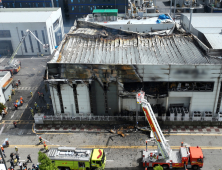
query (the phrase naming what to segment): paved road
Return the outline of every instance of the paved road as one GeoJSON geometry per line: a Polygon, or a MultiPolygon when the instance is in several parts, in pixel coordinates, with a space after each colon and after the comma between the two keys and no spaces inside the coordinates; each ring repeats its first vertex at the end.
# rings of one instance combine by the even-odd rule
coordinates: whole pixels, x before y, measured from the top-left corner
{"type": "MultiPolygon", "coordinates": [[[[52,115],[53,110],[47,111],[46,107],[46,103],[52,104],[49,98],[49,88],[46,92],[45,85],[43,79],[47,61],[49,61],[51,57],[47,56],[42,57],[32,56],[25,57],[23,56],[16,56],[17,59],[21,61],[21,69],[18,73],[13,76],[14,82],[18,81],[20,78],[21,84],[18,88],[15,88],[16,92],[15,95],[12,95],[12,100],[7,102],[6,104],[9,108],[8,113],[3,120],[0,125],[0,130],[4,126],[4,132],[10,134],[20,134],[20,135],[33,133],[32,132],[33,119],[31,115],[30,107],[34,108],[34,102],[37,102],[38,105],[44,109],[41,111],[52,115]],[[13,103],[20,98],[21,95],[24,100],[24,105],[17,108],[19,109],[15,111],[13,103]],[[13,126],[13,121],[18,121],[18,125],[20,130],[12,130],[13,126]],[[44,93],[45,96],[44,99],[39,98],[37,92],[44,93]],[[32,91],[34,95],[32,98],[30,95],[30,91],[32,91]]],[[[6,65],[9,58],[5,58],[0,61],[1,65],[6,65]]],[[[34,111],[37,112],[37,110],[34,111]]]]}
{"type": "MultiPolygon", "coordinates": [[[[125,138],[108,133],[79,133],[57,134],[50,134],[46,133],[40,135],[46,142],[49,148],[61,146],[71,146],[81,148],[104,148],[107,155],[107,169],[127,169],[132,170],[136,169],[140,170],[144,169],[141,165],[142,152],[145,148],[145,141],[148,137],[147,134],[138,132],[128,133],[125,138]]],[[[188,145],[195,146],[199,146],[203,148],[204,157],[204,168],[201,170],[218,170],[221,168],[222,152],[221,150],[222,148],[220,141],[222,140],[221,134],[208,136],[204,134],[200,136],[190,135],[166,135],[166,139],[170,141],[169,142],[173,149],[177,149],[179,146],[181,141],[188,145]]],[[[31,153],[32,158],[34,163],[37,163],[37,152],[42,149],[42,145],[37,147],[38,139],[39,135],[33,133],[29,134],[18,134],[10,135],[4,132],[1,135],[1,143],[5,138],[9,138],[10,142],[10,147],[5,149],[7,156],[12,152],[14,152],[14,146],[17,146],[22,160],[26,159],[27,154],[31,153]]],[[[153,149],[152,144],[153,143],[149,143],[148,149],[153,149]]],[[[31,128],[30,126],[25,128],[31,128]]],[[[6,163],[9,165],[9,162],[6,163]]]]}

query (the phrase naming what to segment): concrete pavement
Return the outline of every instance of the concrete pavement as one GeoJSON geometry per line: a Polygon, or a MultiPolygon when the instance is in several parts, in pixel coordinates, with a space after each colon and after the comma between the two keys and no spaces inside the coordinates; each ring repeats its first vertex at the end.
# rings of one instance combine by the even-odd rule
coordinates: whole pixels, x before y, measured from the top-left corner
{"type": "MultiPolygon", "coordinates": [[[[59,134],[41,134],[41,136],[48,146],[51,148],[62,146],[82,148],[104,148],[106,153],[107,160],[106,170],[120,170],[125,169],[134,170],[140,170],[144,169],[141,164],[142,152],[145,148],[145,140],[148,139],[147,134],[138,132],[132,132],[124,138],[110,133],[81,133],[59,134]]],[[[216,135],[208,136],[204,135],[198,136],[190,136],[188,135],[184,136],[178,135],[176,136],[166,135],[166,138],[173,149],[178,149],[182,140],[186,146],[198,146],[202,147],[205,158],[204,159],[204,166],[201,170],[218,170],[222,167],[220,161],[222,158],[222,149],[220,141],[222,140],[222,136],[216,135]]],[[[9,148],[4,148],[7,156],[7,161],[9,161],[9,154],[14,151],[14,146],[17,146],[19,149],[19,154],[23,163],[25,161],[28,154],[31,154],[32,159],[35,164],[38,162],[38,151],[43,149],[43,145],[37,145],[39,135],[34,134],[28,135],[9,135],[6,133],[2,133],[0,142],[2,142],[6,137],[9,138],[10,146],[9,148]]],[[[153,147],[153,143],[149,142],[148,145],[148,149],[156,149],[156,147],[153,147]]],[[[31,167],[32,163],[28,163],[28,168],[31,167]]],[[[7,162],[7,166],[11,163],[7,162]]],[[[183,168],[178,170],[184,170],[183,168]]],[[[148,169],[151,170],[152,168],[148,169]]]]}

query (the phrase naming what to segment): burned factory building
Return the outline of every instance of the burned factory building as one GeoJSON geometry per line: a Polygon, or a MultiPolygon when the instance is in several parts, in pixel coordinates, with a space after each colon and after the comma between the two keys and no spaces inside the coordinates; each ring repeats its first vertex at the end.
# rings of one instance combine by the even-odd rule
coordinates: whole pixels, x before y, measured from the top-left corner
{"type": "Polygon", "coordinates": [[[221,111],[221,70],[221,59],[208,55],[209,49],[194,36],[189,34],[153,35],[147,34],[135,33],[93,25],[89,27],[74,26],[70,31],[57,49],[52,59],[47,63],[46,80],[49,84],[52,102],[55,115],[76,116],[82,115],[87,116],[120,116],[133,115],[137,112],[143,115],[141,107],[136,103],[136,93],[140,90],[145,91],[147,99],[151,104],[156,115],[169,115],[173,112],[187,112],[191,115],[194,113],[202,113],[206,112],[214,115],[221,111]]]}

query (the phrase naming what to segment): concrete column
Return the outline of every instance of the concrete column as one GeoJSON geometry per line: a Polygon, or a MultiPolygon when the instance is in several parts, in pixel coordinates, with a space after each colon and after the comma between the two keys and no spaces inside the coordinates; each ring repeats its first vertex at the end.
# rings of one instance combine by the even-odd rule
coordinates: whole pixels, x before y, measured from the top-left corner
{"type": "Polygon", "coordinates": [[[166,113],[167,111],[169,106],[168,105],[168,101],[169,97],[167,97],[166,100],[166,113]]]}

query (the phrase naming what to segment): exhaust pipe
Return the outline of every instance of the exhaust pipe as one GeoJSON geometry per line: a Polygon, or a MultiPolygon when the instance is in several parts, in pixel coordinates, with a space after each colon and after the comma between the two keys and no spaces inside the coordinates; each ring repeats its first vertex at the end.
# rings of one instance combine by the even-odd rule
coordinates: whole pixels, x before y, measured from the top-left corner
{"type": "Polygon", "coordinates": [[[195,8],[190,8],[190,17],[189,30],[190,34],[191,32],[191,25],[192,17],[193,9],[195,8]]]}

